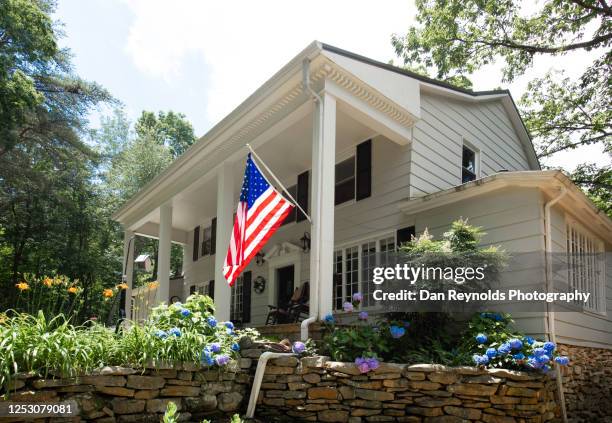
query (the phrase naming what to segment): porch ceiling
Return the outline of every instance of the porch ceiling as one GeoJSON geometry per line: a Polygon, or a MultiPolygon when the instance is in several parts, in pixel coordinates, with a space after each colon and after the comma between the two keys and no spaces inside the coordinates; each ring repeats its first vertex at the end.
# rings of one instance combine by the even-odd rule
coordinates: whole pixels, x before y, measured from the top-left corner
{"type": "MultiPolygon", "coordinates": [[[[308,113],[281,132],[272,137],[256,149],[258,154],[274,172],[287,188],[297,182],[297,175],[311,168],[312,146],[312,126],[313,120],[312,113],[308,113]]],[[[196,226],[215,216],[216,210],[217,182],[215,176],[204,176],[174,197],[172,202],[173,208],[173,228],[184,231],[191,231],[196,226]]],[[[357,120],[341,107],[338,107],[337,114],[336,154],[339,159],[348,155],[350,151],[355,145],[376,135],[375,131],[357,120]]],[[[242,183],[244,167],[245,148],[243,157],[233,163],[235,184],[234,189],[236,200],[242,183]]],[[[159,210],[154,210],[142,222],[159,224],[159,210]]]]}

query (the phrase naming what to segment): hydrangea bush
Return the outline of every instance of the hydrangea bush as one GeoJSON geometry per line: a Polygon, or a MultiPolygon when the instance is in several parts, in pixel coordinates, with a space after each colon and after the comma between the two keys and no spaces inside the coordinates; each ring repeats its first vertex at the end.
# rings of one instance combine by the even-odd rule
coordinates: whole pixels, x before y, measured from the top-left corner
{"type": "Polygon", "coordinates": [[[497,313],[480,313],[472,318],[465,333],[463,348],[473,352],[472,361],[478,366],[524,370],[540,370],[545,372],[550,370],[555,362],[561,365],[569,365],[569,357],[559,355],[553,342],[547,341],[538,341],[511,329],[512,320],[509,315],[497,313]]]}

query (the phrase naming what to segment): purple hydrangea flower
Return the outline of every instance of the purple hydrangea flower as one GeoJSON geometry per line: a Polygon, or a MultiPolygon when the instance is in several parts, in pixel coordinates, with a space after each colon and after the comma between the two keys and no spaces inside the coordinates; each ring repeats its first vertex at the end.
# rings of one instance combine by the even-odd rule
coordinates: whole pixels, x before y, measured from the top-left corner
{"type": "Polygon", "coordinates": [[[363,320],[363,321],[367,320],[369,316],[367,312],[365,311],[361,311],[358,316],[359,320],[363,320]]]}
{"type": "Polygon", "coordinates": [[[302,354],[305,350],[306,347],[304,343],[299,341],[297,341],[293,343],[292,347],[292,351],[296,354],[302,354]]]}
{"type": "Polygon", "coordinates": [[[481,333],[477,335],[476,334],[475,340],[480,344],[484,344],[488,339],[486,335],[481,333]]]}
{"type": "Polygon", "coordinates": [[[230,359],[228,355],[223,354],[221,355],[217,355],[219,356],[215,357],[215,361],[218,366],[222,366],[226,365],[229,361],[230,359]]]}
{"type": "Polygon", "coordinates": [[[352,303],[350,302],[345,302],[343,305],[343,310],[346,312],[352,312],[354,309],[354,307],[352,303]]]}
{"type": "Polygon", "coordinates": [[[550,361],[550,357],[547,355],[540,355],[536,357],[536,359],[539,363],[544,364],[549,362],[550,361]]]}
{"type": "Polygon", "coordinates": [[[543,348],[535,348],[533,351],[533,353],[536,357],[541,356],[546,354],[548,352],[543,348]]]}
{"type": "Polygon", "coordinates": [[[396,339],[398,339],[405,335],[406,329],[403,327],[395,326],[391,326],[390,329],[391,336],[396,339]]]}
{"type": "Polygon", "coordinates": [[[353,301],[353,302],[357,303],[361,303],[363,300],[363,295],[361,293],[357,292],[358,293],[354,293],[352,297],[353,301]]]}
{"type": "Polygon", "coordinates": [[[221,350],[221,344],[217,342],[213,342],[215,343],[211,343],[209,347],[212,352],[215,353],[219,353],[221,350]]]}
{"type": "Polygon", "coordinates": [[[380,366],[380,362],[375,358],[366,358],[366,362],[370,370],[375,370],[379,368],[380,366]]]}

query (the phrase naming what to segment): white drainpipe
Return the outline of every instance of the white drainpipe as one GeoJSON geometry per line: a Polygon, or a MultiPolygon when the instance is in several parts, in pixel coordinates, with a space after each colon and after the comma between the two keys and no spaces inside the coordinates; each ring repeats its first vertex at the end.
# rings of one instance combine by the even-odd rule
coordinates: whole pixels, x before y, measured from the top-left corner
{"type": "MultiPolygon", "coordinates": [[[[546,272],[546,277],[547,291],[551,293],[553,289],[552,272],[552,261],[550,257],[552,253],[551,218],[551,207],[563,198],[567,193],[567,188],[562,184],[559,195],[546,203],[544,208],[545,228],[545,250],[546,272]]],[[[555,363],[556,381],[560,399],[563,422],[567,423],[567,414],[563,387],[562,382],[562,377],[559,364],[555,363]]],[[[554,311],[550,309],[549,303],[547,303],[547,313],[548,333],[550,341],[556,344],[555,323],[555,315],[554,311]]]]}
{"type": "MultiPolygon", "coordinates": [[[[303,87],[306,92],[310,93],[313,99],[319,103],[319,118],[318,125],[319,133],[319,141],[323,135],[323,102],[320,96],[312,88],[310,84],[310,60],[306,58],[302,64],[302,77],[303,87]]],[[[317,293],[309,299],[310,317],[302,321],[300,335],[302,341],[306,341],[309,336],[309,325],[317,320],[319,309],[320,286],[318,284],[315,291],[317,293]]],[[[312,222],[316,232],[313,232],[315,240],[319,240],[321,235],[318,231],[320,226],[316,220],[312,222]]],[[[314,261],[318,266],[320,250],[315,248],[315,253],[314,261]]],[[[317,182],[316,192],[320,192],[322,183],[320,176],[317,182]]],[[[317,165],[321,167],[321,149],[319,149],[319,157],[317,165]]],[[[311,286],[319,283],[318,276],[316,281],[311,281],[311,286]]],[[[316,218],[321,213],[311,213],[316,218]]],[[[317,206],[320,207],[319,201],[316,201],[317,206]]],[[[322,174],[319,169],[318,174],[322,174]]],[[[317,272],[316,266],[314,271],[317,272]]]]}
{"type": "Polygon", "coordinates": [[[262,381],[265,371],[268,360],[283,357],[292,356],[295,354],[289,353],[263,352],[259,358],[255,374],[251,391],[247,410],[246,415],[247,418],[251,419],[254,417],[256,405],[262,381]]]}

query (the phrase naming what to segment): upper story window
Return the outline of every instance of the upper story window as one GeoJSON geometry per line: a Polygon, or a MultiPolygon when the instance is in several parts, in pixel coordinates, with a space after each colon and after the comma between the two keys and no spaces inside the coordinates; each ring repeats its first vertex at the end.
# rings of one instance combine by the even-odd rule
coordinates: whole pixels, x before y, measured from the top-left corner
{"type": "Polygon", "coordinates": [[[472,149],[464,145],[462,151],[462,183],[466,183],[475,180],[477,177],[477,153],[472,149]]]}
{"type": "Polygon", "coordinates": [[[571,289],[590,293],[588,301],[584,306],[586,310],[601,313],[606,313],[606,308],[604,268],[603,242],[583,229],[580,225],[572,221],[566,221],[566,238],[567,270],[568,284],[571,289]]]}
{"type": "Polygon", "coordinates": [[[210,226],[208,227],[203,228],[202,235],[202,256],[210,255],[212,250],[212,227],[210,226]]]}
{"type": "Polygon", "coordinates": [[[336,164],[335,169],[335,205],[341,204],[348,201],[355,199],[355,156],[351,156],[350,158],[336,164]]]}

